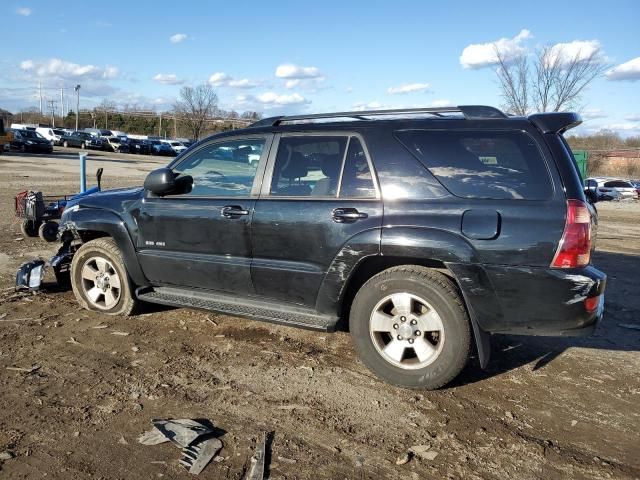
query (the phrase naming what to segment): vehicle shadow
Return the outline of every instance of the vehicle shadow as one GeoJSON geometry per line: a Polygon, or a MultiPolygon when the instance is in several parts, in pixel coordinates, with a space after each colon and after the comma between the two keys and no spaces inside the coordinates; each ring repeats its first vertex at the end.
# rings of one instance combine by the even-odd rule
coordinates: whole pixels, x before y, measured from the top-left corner
{"type": "Polygon", "coordinates": [[[573,347],[604,350],[640,352],[640,297],[637,293],[638,288],[636,277],[640,267],[640,255],[636,255],[606,252],[595,252],[593,264],[608,275],[605,295],[605,312],[603,320],[593,335],[586,337],[547,337],[500,335],[493,335],[491,339],[492,352],[489,364],[485,370],[480,369],[477,362],[471,362],[458,378],[450,386],[460,386],[472,383],[505,373],[534,361],[533,370],[540,370],[560,356],[568,349],[573,347]]]}

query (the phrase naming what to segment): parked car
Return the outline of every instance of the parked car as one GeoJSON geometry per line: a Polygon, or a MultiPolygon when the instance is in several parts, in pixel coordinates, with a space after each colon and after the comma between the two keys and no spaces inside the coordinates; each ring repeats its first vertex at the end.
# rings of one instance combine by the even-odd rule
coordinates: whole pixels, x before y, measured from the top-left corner
{"type": "Polygon", "coordinates": [[[49,140],[52,145],[60,145],[60,141],[62,136],[63,136],[65,132],[60,129],[53,128],[49,127],[39,127],[35,130],[46,139],[49,140]]]}
{"type": "Polygon", "coordinates": [[[45,138],[40,134],[33,130],[12,129],[11,132],[10,149],[22,152],[47,153],[52,153],[53,147],[50,141],[45,138]]]}
{"type": "Polygon", "coordinates": [[[106,137],[102,137],[103,143],[103,147],[107,150],[119,153],[129,153],[129,146],[125,137],[125,139],[115,136],[108,136],[106,137]]]}
{"type": "Polygon", "coordinates": [[[631,180],[630,182],[634,187],[636,190],[637,195],[640,199],[640,180],[631,180]]]}
{"type": "Polygon", "coordinates": [[[129,148],[129,153],[143,154],[150,154],[152,149],[150,144],[143,140],[128,138],[129,148]]]}
{"type": "Polygon", "coordinates": [[[103,140],[85,131],[74,131],[73,133],[65,135],[61,139],[62,145],[65,147],[78,147],[84,149],[97,149],[99,150],[103,148],[103,140]]]}
{"type": "Polygon", "coordinates": [[[162,143],[168,144],[175,154],[177,155],[181,153],[188,148],[181,143],[181,142],[173,140],[161,140],[162,143]]]}
{"type": "Polygon", "coordinates": [[[606,275],[591,265],[597,215],[585,196],[583,183],[561,133],[582,121],[576,113],[546,113],[513,118],[490,106],[466,106],[430,109],[334,113],[263,119],[246,129],[211,136],[162,168],[149,173],[142,188],[107,191],[82,198],[64,212],[61,222],[62,248],[52,265],[70,269],[70,281],[80,306],[107,314],[132,314],[140,301],[203,309],[328,332],[347,324],[360,358],[379,378],[407,388],[439,388],[460,374],[474,348],[482,365],[487,365],[490,333],[569,336],[592,333],[603,314],[606,275]],[[260,158],[257,163],[238,160],[248,148],[260,158]]]}
{"type": "Polygon", "coordinates": [[[159,140],[148,140],[149,145],[151,146],[152,155],[169,156],[175,156],[176,154],[169,144],[163,142],[159,140]]]}
{"type": "Polygon", "coordinates": [[[631,182],[619,179],[599,178],[589,178],[585,181],[585,185],[589,188],[593,188],[595,186],[598,197],[598,200],[621,200],[631,198],[636,198],[638,195],[636,188],[631,182]]]}

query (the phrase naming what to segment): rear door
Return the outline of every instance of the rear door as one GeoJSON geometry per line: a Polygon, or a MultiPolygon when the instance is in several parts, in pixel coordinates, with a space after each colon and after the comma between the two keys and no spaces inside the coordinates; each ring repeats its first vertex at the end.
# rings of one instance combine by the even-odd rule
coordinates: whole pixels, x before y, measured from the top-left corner
{"type": "Polygon", "coordinates": [[[358,134],[284,134],[276,136],[267,167],[260,197],[256,204],[252,227],[253,258],[251,276],[256,294],[272,299],[276,299],[313,307],[321,284],[333,260],[352,237],[362,232],[380,227],[382,223],[382,204],[377,183],[363,139],[358,134]]]}
{"type": "Polygon", "coordinates": [[[158,197],[146,194],[139,212],[135,212],[139,229],[138,244],[140,262],[146,277],[153,283],[199,288],[243,294],[252,292],[250,275],[251,251],[251,221],[255,202],[259,192],[260,182],[272,139],[272,135],[254,135],[245,137],[225,138],[205,143],[180,160],[171,168],[180,176],[193,176],[193,189],[188,193],[158,197]]]}

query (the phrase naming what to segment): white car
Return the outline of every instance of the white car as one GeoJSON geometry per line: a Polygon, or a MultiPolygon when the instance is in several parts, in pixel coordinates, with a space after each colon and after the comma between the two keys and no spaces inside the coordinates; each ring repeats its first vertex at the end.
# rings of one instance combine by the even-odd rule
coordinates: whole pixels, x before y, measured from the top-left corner
{"type": "Polygon", "coordinates": [[[181,143],[182,142],[176,141],[166,140],[162,140],[161,139],[162,143],[167,143],[172,149],[176,154],[180,154],[183,151],[187,149],[188,148],[181,143]]]}
{"type": "Polygon", "coordinates": [[[588,178],[585,182],[585,186],[588,188],[596,188],[597,195],[599,200],[620,200],[637,198],[638,194],[635,187],[628,181],[619,179],[603,178],[588,178]]]}
{"type": "Polygon", "coordinates": [[[44,137],[44,138],[48,140],[54,145],[60,145],[61,141],[61,137],[66,134],[62,129],[47,127],[37,127],[35,131],[44,137]]]}

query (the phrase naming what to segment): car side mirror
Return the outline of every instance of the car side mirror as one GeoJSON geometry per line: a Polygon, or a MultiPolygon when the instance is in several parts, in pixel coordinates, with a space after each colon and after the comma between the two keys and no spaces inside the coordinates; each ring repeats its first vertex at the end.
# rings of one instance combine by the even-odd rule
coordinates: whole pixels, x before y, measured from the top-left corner
{"type": "Polygon", "coordinates": [[[193,180],[191,176],[187,175],[179,177],[169,168],[163,167],[164,168],[157,169],[149,173],[144,182],[144,188],[155,195],[160,196],[175,194],[181,194],[190,192],[193,184],[193,180]]]}

